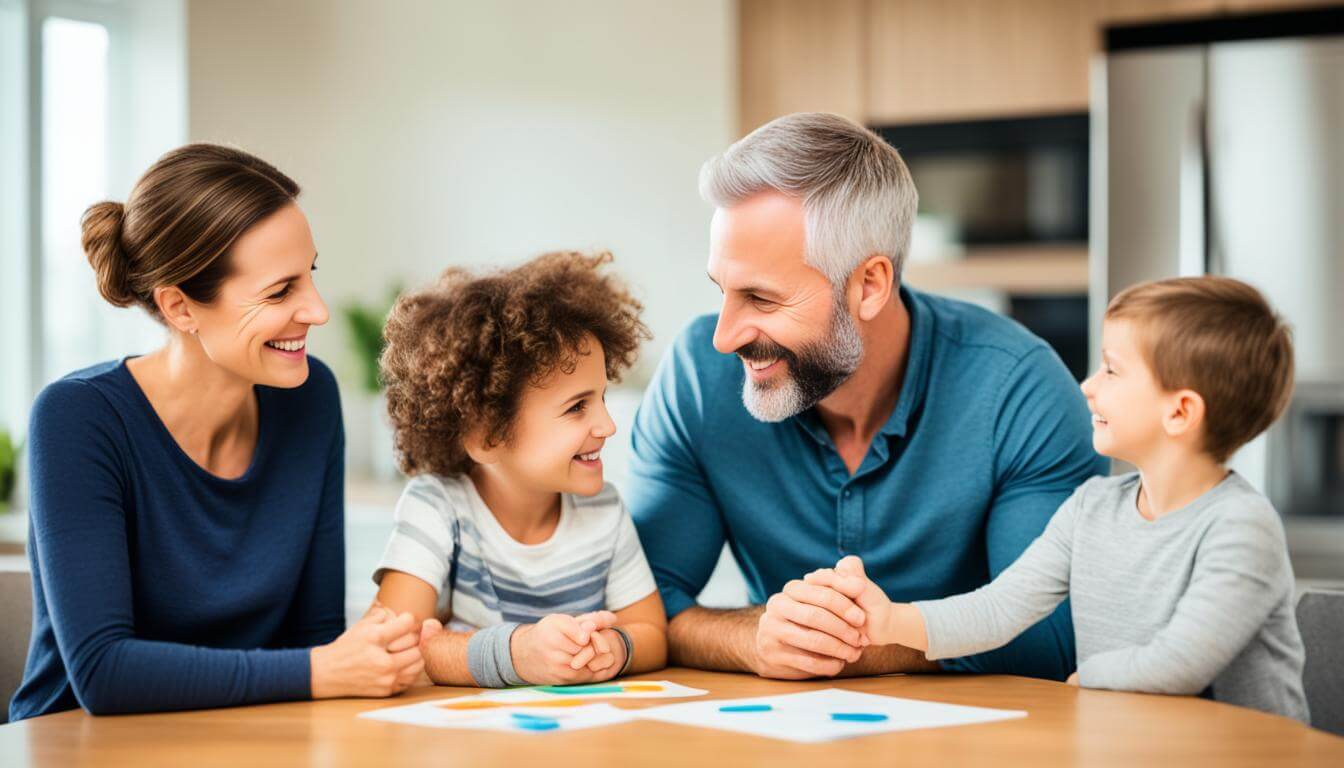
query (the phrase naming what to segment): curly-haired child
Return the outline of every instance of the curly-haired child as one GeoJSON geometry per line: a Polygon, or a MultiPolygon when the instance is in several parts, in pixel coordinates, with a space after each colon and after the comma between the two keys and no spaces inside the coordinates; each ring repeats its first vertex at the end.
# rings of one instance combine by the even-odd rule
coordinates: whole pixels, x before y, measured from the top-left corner
{"type": "Polygon", "coordinates": [[[604,404],[605,387],[633,363],[640,342],[650,334],[639,318],[640,305],[617,280],[601,272],[610,254],[548,253],[514,269],[481,276],[450,268],[433,287],[400,298],[390,315],[381,365],[400,466],[411,478],[397,504],[395,527],[373,578],[379,585],[377,602],[398,612],[409,611],[422,621],[421,647],[427,675],[435,684],[491,686],[595,682],[663,667],[666,659],[666,621],[662,603],[631,519],[614,487],[604,482],[600,451],[616,428],[604,404]]]}

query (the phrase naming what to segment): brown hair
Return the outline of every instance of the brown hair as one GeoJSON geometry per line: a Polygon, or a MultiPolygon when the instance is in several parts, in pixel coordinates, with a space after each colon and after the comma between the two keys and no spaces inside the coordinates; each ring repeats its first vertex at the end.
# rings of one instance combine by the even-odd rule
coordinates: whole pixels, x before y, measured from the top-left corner
{"type": "Polygon", "coordinates": [[[177,286],[192,300],[202,303],[213,301],[231,268],[226,251],[246,229],[293,201],[300,192],[298,184],[266,162],[241,150],[198,142],[177,148],[160,157],[137,182],[125,204],[105,200],[88,207],[81,220],[83,249],[97,276],[99,292],[109,302],[122,308],[136,303],[158,318],[153,290],[162,286],[177,286]]]}
{"type": "Polygon", "coordinates": [[[1228,277],[1206,276],[1163,280],[1136,285],[1121,292],[1110,302],[1105,317],[1136,322],[1140,347],[1160,386],[1169,391],[1188,388],[1199,393],[1206,403],[1203,448],[1218,462],[1226,461],[1233,452],[1269,427],[1280,415],[1291,398],[1294,378],[1294,357],[1290,329],[1255,287],[1228,277]]]}
{"type": "Polygon", "coordinates": [[[634,361],[640,343],[651,336],[639,317],[642,306],[619,281],[598,271],[612,259],[609,253],[552,252],[513,269],[477,277],[459,268],[449,268],[432,287],[400,297],[391,311],[384,333],[387,345],[380,361],[390,420],[394,426],[398,463],[406,474],[426,472],[445,475],[468,472],[473,465],[463,442],[474,428],[483,428],[489,445],[505,443],[526,385],[538,385],[556,369],[573,372],[587,335],[595,337],[604,350],[607,378],[615,382],[634,361]]]}

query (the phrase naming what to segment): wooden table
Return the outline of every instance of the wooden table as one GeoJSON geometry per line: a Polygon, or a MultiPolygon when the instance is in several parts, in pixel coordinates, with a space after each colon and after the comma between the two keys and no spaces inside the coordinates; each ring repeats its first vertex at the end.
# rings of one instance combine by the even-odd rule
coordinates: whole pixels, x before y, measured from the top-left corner
{"type": "MultiPolygon", "coordinates": [[[[999,723],[904,732],[808,745],[692,727],[642,721],[570,733],[512,734],[406,726],[359,719],[355,715],[374,708],[477,692],[473,689],[421,688],[391,700],[343,700],[284,704],[184,713],[94,718],[75,710],[0,727],[0,765],[87,766],[316,766],[376,765],[419,766],[622,766],[634,765],[726,766],[917,765],[1051,766],[1055,765],[1196,766],[1344,765],[1344,740],[1285,719],[1199,699],[1080,690],[1063,684],[1016,677],[939,675],[897,676],[800,683],[767,681],[748,676],[669,669],[642,679],[666,679],[709,690],[711,699],[765,695],[831,687],[952,703],[1027,710],[1028,718],[999,723]]],[[[622,701],[622,706],[652,706],[686,699],[622,701]]]]}

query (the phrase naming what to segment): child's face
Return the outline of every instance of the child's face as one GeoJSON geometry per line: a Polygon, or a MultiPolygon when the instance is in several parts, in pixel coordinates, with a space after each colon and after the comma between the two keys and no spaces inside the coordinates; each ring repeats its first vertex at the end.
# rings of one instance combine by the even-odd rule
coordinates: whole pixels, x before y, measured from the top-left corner
{"type": "Polygon", "coordinates": [[[580,348],[586,353],[578,355],[576,368],[569,374],[558,369],[537,387],[529,387],[523,396],[513,426],[511,440],[498,452],[498,466],[510,479],[537,493],[562,492],[586,496],[596,495],[603,486],[603,466],[598,454],[606,441],[617,429],[605,406],[604,394],[607,385],[604,349],[591,335],[580,348]]]}
{"type": "Polygon", "coordinates": [[[1102,455],[1138,464],[1158,447],[1165,436],[1164,417],[1170,407],[1169,396],[1159,385],[1141,353],[1133,324],[1128,320],[1107,320],[1103,323],[1101,368],[1080,385],[1092,414],[1093,448],[1102,455]]]}

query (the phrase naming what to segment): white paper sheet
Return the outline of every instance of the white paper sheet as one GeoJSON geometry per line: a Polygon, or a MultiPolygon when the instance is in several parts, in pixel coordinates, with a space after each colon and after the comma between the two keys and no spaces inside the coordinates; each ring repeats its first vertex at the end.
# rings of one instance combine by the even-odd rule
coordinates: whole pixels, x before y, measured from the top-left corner
{"type": "Polygon", "coordinates": [[[445,702],[460,701],[464,696],[375,710],[359,714],[360,718],[417,726],[504,731],[528,734],[576,730],[627,722],[633,719],[631,713],[603,703],[597,703],[571,707],[532,707],[507,705],[501,701],[498,707],[472,710],[448,709],[442,706],[445,702]]]}
{"type": "Polygon", "coordinates": [[[470,728],[539,733],[579,729],[626,722],[634,718],[633,713],[599,702],[633,698],[673,698],[705,695],[707,691],[665,681],[621,681],[593,685],[561,687],[541,686],[486,691],[479,694],[445,698],[360,713],[359,717],[411,725],[451,728],[470,728]],[[541,722],[554,721],[557,727],[536,727],[539,718],[541,722]]]}
{"type": "Polygon", "coordinates": [[[832,688],[801,693],[733,700],[716,700],[667,705],[630,712],[637,718],[726,730],[799,742],[810,743],[905,730],[985,723],[1027,717],[1024,711],[990,709],[899,698],[832,688]],[[885,720],[874,722],[853,722],[832,720],[832,713],[854,713],[886,716],[885,720]],[[770,711],[750,712],[723,712],[721,706],[770,705],[770,711]]]}

